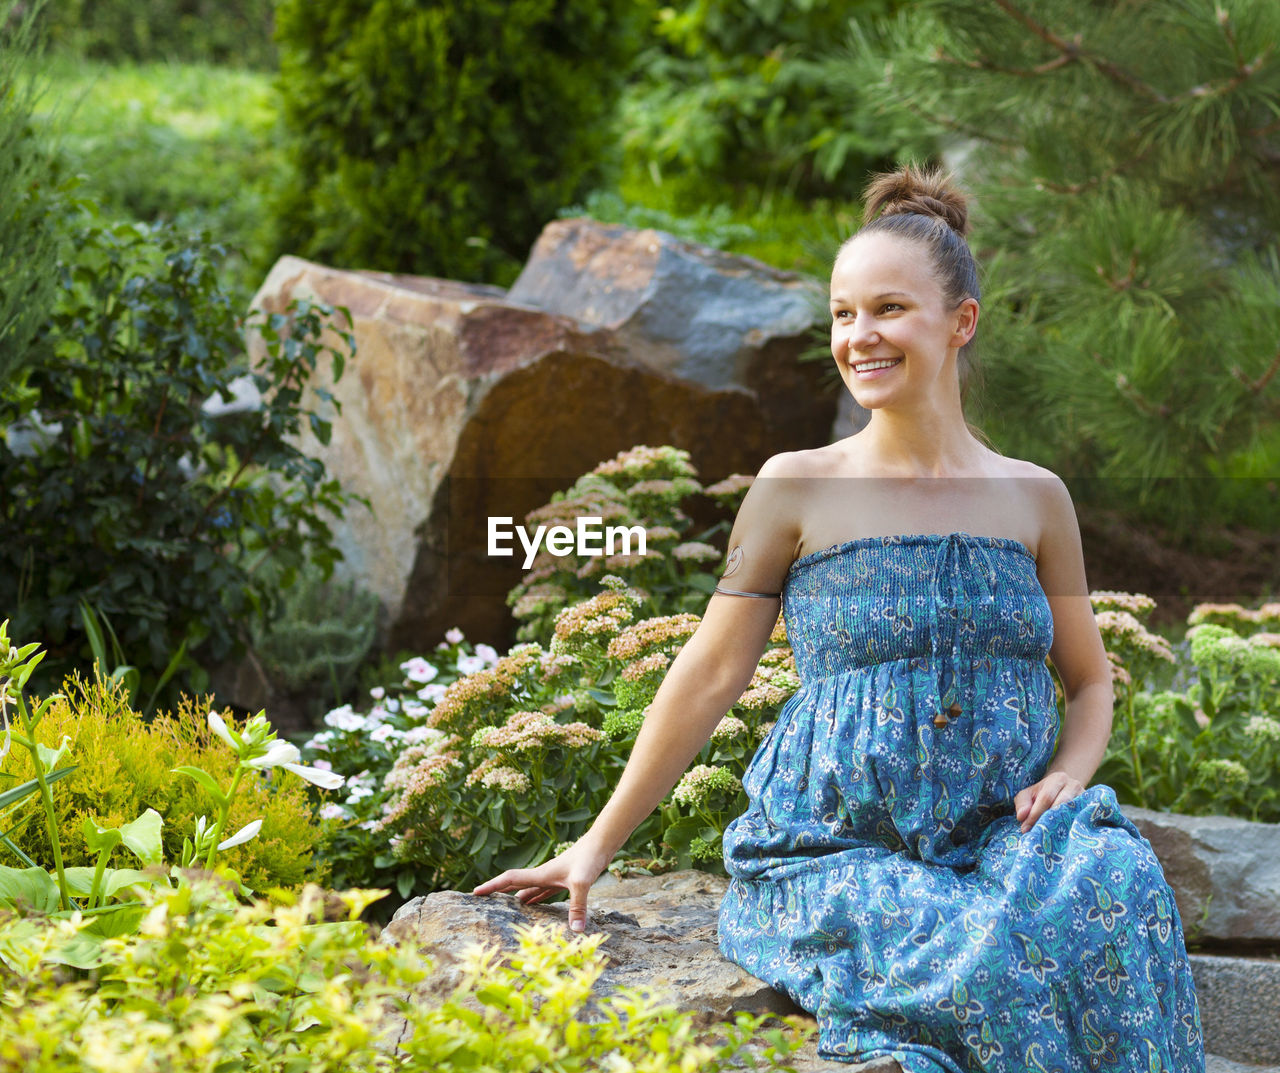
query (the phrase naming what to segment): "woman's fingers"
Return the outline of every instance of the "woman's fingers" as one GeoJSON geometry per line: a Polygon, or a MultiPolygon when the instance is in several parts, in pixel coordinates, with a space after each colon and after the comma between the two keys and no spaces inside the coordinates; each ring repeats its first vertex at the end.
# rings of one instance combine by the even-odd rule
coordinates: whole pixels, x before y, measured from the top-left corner
{"type": "Polygon", "coordinates": [[[1015,797],[1015,814],[1020,823],[1022,833],[1029,831],[1043,814],[1051,808],[1071,800],[1084,790],[1083,784],[1059,771],[1047,776],[1039,782],[1019,792],[1015,797]]]}

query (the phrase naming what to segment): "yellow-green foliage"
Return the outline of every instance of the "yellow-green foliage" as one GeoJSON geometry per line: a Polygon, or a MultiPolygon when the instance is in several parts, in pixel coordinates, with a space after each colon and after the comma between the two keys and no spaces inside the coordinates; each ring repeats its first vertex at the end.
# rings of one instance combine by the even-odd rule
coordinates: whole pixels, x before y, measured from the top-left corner
{"type": "MultiPolygon", "coordinates": [[[[0,1073],[80,1073],[88,1069],[112,1073],[170,1073],[175,1070],[241,1070],[256,1073],[400,1071],[407,1073],[588,1073],[712,1073],[733,1068],[774,1069],[804,1034],[794,1027],[760,1033],[762,1019],[744,1015],[711,1038],[699,1038],[689,1017],[633,991],[621,993],[588,1010],[588,998],[606,960],[597,949],[602,935],[564,939],[549,929],[526,929],[518,951],[505,965],[480,948],[468,958],[469,979],[439,1006],[421,1002],[413,994],[431,971],[412,948],[377,942],[357,920],[323,924],[325,892],[309,884],[291,904],[238,904],[223,885],[199,879],[194,885],[145,895],[150,907],[136,934],[107,941],[108,961],[89,979],[67,979],[66,969],[56,964],[59,947],[75,938],[76,924],[35,917],[0,917],[0,1073]],[[750,1053],[743,1044],[754,1036],[758,1045],[750,1053]]],[[[368,891],[341,895],[353,919],[368,900],[368,891]]]]}
{"type": "MultiPolygon", "coordinates": [[[[179,860],[183,838],[192,835],[196,816],[216,814],[212,800],[191,778],[171,773],[180,764],[203,768],[224,788],[229,785],[238,758],[207,729],[207,708],[185,699],[176,713],[161,713],[149,721],[130,709],[122,690],[100,680],[89,684],[77,678],[66,681],[64,698],[55,702],[38,728],[38,741],[55,748],[66,736],[71,748],[63,763],[79,765],[77,772],[52,787],[65,865],[94,865],[97,858],[86,850],[81,824],[88,816],[104,827],[117,827],[134,819],[150,806],[162,815],[165,859],[172,864],[179,860]]],[[[258,838],[219,854],[218,862],[236,869],[250,888],[297,887],[308,877],[323,881],[324,876],[308,872],[319,833],[304,783],[291,773],[276,770],[242,780],[225,830],[230,834],[257,817],[264,821],[258,838]]],[[[53,867],[51,849],[36,796],[26,799],[20,824],[10,837],[40,865],[53,867]]],[[[4,763],[3,772],[21,782],[33,777],[29,753],[14,747],[4,763]]],[[[0,846],[0,861],[16,866],[20,863],[0,846]]]]}

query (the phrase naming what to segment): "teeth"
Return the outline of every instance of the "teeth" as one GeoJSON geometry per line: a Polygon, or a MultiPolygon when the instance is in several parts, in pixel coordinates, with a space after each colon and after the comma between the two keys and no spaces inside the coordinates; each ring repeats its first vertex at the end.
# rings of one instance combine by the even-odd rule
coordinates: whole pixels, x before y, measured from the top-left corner
{"type": "Polygon", "coordinates": [[[891,366],[896,364],[902,359],[882,359],[869,362],[855,364],[853,367],[856,371],[868,371],[891,366]]]}

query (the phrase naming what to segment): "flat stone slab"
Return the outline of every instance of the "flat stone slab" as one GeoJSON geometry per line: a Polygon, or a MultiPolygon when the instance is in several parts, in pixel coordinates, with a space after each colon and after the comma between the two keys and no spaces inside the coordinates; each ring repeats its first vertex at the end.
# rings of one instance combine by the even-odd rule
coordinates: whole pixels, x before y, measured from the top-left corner
{"type": "Polygon", "coordinates": [[[1206,1044],[1215,1054],[1232,1061],[1277,1066],[1280,1062],[1280,959],[1253,959],[1192,954],[1191,959],[1206,1044]]]}
{"type": "Polygon", "coordinates": [[[1189,816],[1125,806],[1123,810],[1153,847],[1174,893],[1189,942],[1212,939],[1280,941],[1280,824],[1267,824],[1220,816],[1189,816]]]}

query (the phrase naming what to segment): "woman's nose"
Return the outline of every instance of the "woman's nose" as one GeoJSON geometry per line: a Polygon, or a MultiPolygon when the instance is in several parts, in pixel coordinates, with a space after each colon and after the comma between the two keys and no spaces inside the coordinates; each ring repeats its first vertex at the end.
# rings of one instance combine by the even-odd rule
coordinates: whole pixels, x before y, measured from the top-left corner
{"type": "Polygon", "coordinates": [[[879,342],[879,335],[875,330],[872,318],[867,316],[857,315],[848,337],[850,350],[863,350],[875,345],[879,342]]]}

